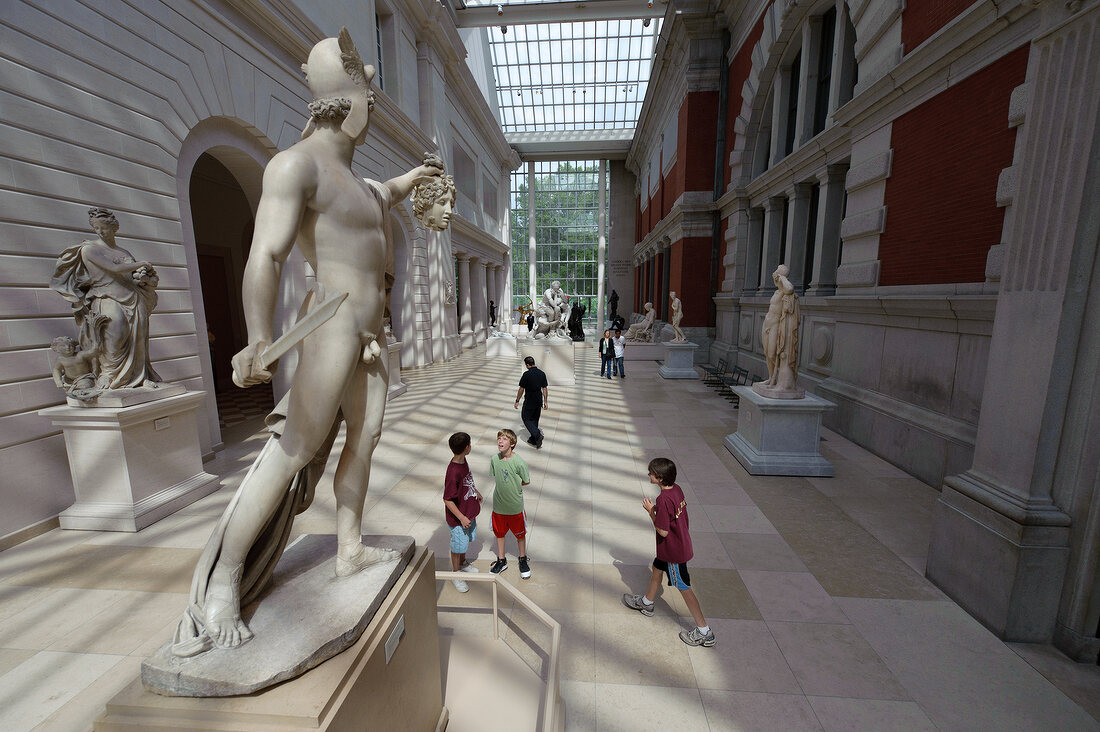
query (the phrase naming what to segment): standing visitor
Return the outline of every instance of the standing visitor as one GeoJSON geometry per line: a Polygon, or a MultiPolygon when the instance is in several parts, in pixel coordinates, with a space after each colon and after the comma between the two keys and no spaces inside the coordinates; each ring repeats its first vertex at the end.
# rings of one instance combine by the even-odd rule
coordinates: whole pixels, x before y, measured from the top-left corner
{"type": "Polygon", "coordinates": [[[606,376],[607,379],[611,380],[611,373],[614,360],[614,345],[611,336],[611,330],[605,330],[598,346],[599,353],[601,357],[601,369],[600,376],[606,376]]]}
{"type": "Polygon", "coordinates": [[[625,379],[625,370],[624,366],[625,346],[626,341],[620,329],[616,329],[613,340],[614,356],[614,368],[616,373],[623,379],[625,379]]]}
{"type": "Polygon", "coordinates": [[[521,396],[523,400],[523,407],[521,413],[521,418],[530,436],[527,442],[537,449],[541,449],[543,442],[544,436],[539,427],[539,421],[542,409],[548,409],[548,382],[544,372],[537,368],[533,357],[527,356],[524,360],[526,370],[520,380],[514,407],[519,410],[521,396]]]}

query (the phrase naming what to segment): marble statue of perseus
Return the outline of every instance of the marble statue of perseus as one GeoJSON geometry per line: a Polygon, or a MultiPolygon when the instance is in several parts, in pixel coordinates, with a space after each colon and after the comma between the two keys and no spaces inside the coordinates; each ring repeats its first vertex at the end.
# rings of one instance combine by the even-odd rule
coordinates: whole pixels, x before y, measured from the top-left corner
{"type": "Polygon", "coordinates": [[[317,300],[324,289],[349,293],[330,318],[303,338],[291,389],[269,418],[274,435],[266,443],[220,520],[194,572],[189,606],[178,627],[172,650],[178,656],[191,656],[212,648],[234,648],[253,636],[241,616],[241,608],[260,594],[286,543],[294,515],[308,506],[342,418],[348,429],[335,476],[337,549],[336,576],[348,576],[373,563],[398,558],[395,551],[364,546],[360,532],[373,452],[380,438],[388,385],[383,328],[387,267],[393,255],[383,227],[389,210],[405,198],[415,184],[430,184],[444,173],[441,158],[426,153],[423,165],[383,183],[357,177],[350,166],[355,148],[365,141],[375,98],[370,86],[376,70],[363,64],[346,28],[336,37],[316,43],[303,67],[314,100],[309,104],[310,118],[299,142],[272,158],[265,171],[252,244],[244,275],[243,297],[249,344],[232,359],[235,380],[245,387],[269,381],[273,375],[262,355],[273,339],[273,320],[282,266],[296,244],[317,275],[317,300]]]}

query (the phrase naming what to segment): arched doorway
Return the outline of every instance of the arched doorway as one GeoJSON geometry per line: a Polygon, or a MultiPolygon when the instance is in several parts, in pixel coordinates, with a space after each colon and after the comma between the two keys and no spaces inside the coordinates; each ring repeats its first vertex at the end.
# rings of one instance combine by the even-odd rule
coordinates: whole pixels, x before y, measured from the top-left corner
{"type": "MultiPolygon", "coordinates": [[[[243,275],[254,228],[253,206],[237,178],[214,154],[205,151],[195,162],[189,185],[192,220],[204,311],[206,315],[206,339],[209,352],[220,427],[224,429],[267,413],[274,404],[271,385],[259,385],[246,390],[238,389],[232,382],[231,358],[247,344],[247,334],[241,297],[243,275]]],[[[201,342],[205,335],[198,333],[201,342]]]]}

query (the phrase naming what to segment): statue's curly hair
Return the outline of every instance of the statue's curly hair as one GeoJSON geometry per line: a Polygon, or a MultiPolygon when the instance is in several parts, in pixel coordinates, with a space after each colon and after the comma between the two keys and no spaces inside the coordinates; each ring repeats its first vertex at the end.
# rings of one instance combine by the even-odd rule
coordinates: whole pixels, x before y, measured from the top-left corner
{"type": "Polygon", "coordinates": [[[449,193],[453,202],[456,195],[456,189],[452,175],[436,176],[429,182],[415,185],[412,191],[414,214],[419,218],[426,212],[439,200],[449,193]]]}
{"type": "Polygon", "coordinates": [[[72,338],[68,336],[58,336],[51,341],[51,349],[57,351],[60,346],[67,345],[73,346],[74,350],[78,348],[77,342],[72,338]]]}
{"type": "Polygon", "coordinates": [[[342,122],[350,112],[352,105],[351,100],[343,97],[335,97],[315,100],[309,103],[308,107],[312,118],[318,121],[342,122]]]}

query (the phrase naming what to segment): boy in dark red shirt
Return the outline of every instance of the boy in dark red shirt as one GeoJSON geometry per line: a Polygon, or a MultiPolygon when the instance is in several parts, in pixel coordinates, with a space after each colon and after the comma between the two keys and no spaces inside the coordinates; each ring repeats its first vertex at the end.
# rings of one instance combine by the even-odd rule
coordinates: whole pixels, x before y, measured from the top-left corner
{"type": "Polygon", "coordinates": [[[661,585],[662,575],[667,575],[669,584],[680,590],[697,627],[679,633],[680,640],[689,645],[711,647],[716,644],[715,636],[703,616],[700,605],[691,587],[687,563],[693,555],[686,501],[682,490],[675,482],[677,472],[675,464],[667,458],[656,458],[648,464],[649,481],[659,486],[661,491],[655,503],[646,496],[641,503],[652,520],[656,533],[656,553],[649,585],[645,595],[624,594],[621,599],[624,605],[648,617],[654,615],[654,601],[661,585]]]}
{"type": "MultiPolygon", "coordinates": [[[[476,517],[480,510],[481,495],[474,486],[474,480],[466,459],[471,450],[471,438],[466,432],[456,432],[449,437],[449,444],[453,455],[446,472],[443,496],[445,515],[450,534],[450,554],[453,571],[478,572],[477,568],[466,561],[466,553],[470,543],[476,538],[476,517]]],[[[468,592],[468,584],[463,580],[456,579],[451,581],[459,592],[468,592]]]]}

